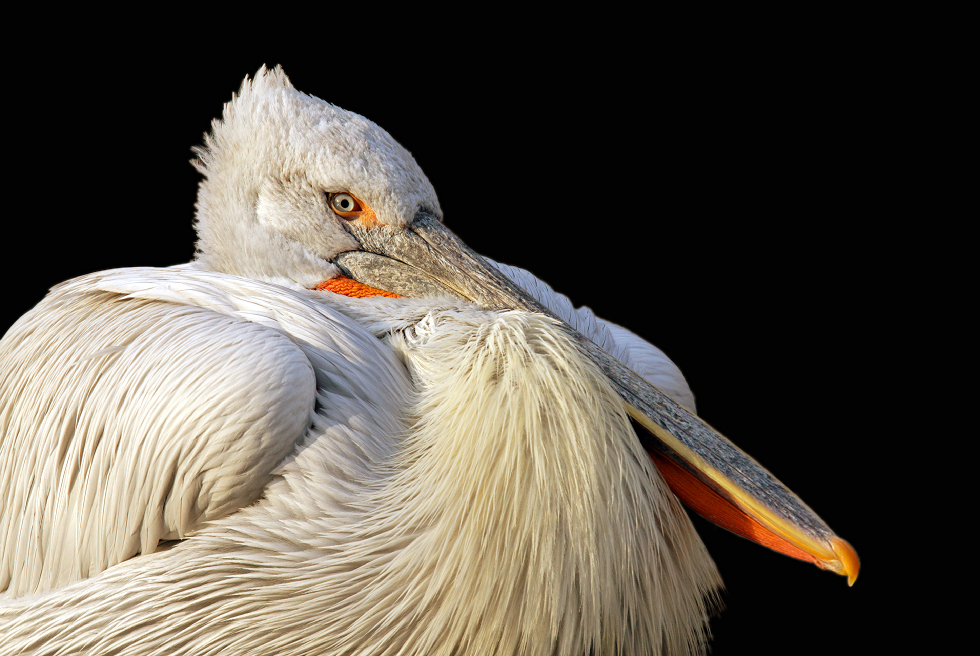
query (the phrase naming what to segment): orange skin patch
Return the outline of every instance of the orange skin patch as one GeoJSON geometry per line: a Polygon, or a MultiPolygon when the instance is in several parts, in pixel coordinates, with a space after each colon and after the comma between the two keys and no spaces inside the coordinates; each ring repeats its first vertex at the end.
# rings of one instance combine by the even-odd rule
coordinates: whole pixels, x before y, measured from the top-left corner
{"type": "Polygon", "coordinates": [[[717,525],[752,541],[788,556],[826,568],[820,560],[773,533],[691,474],[665,457],[657,453],[651,452],[651,457],[670,488],[683,503],[703,517],[717,525]]]}
{"type": "Polygon", "coordinates": [[[324,290],[354,298],[361,298],[379,296],[394,298],[402,298],[400,295],[383,290],[377,289],[344,276],[339,276],[322,282],[313,289],[318,290],[324,290]]]}
{"type": "Polygon", "coordinates": [[[365,209],[356,220],[360,221],[366,228],[374,228],[382,224],[378,219],[373,209],[365,206],[365,209]]]}

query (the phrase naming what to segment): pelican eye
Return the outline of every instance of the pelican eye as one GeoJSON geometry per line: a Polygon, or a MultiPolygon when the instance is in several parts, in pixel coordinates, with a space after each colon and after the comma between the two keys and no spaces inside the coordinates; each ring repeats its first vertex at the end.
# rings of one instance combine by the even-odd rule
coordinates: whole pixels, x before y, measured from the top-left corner
{"type": "Polygon", "coordinates": [[[374,211],[365,203],[349,192],[327,192],[327,198],[330,208],[339,218],[349,222],[357,221],[368,228],[380,224],[374,211]]]}
{"type": "Polygon", "coordinates": [[[339,214],[344,215],[360,211],[361,208],[357,200],[350,193],[335,193],[330,196],[329,201],[333,210],[339,214]]]}

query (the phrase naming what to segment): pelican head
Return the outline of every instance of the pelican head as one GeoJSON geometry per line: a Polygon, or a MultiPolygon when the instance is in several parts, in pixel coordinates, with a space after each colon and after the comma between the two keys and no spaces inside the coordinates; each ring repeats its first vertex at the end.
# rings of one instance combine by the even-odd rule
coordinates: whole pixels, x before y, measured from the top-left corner
{"type": "Polygon", "coordinates": [[[342,273],[333,261],[339,253],[361,248],[343,225],[355,219],[366,225],[407,226],[421,213],[442,220],[442,213],[435,190],[410,153],[379,126],[361,116],[296,90],[279,67],[268,72],[263,66],[253,80],[246,79],[238,96],[225,105],[223,119],[215,120],[195,163],[204,177],[199,187],[196,226],[199,237],[196,258],[208,269],[296,287],[311,288],[342,273]]]}

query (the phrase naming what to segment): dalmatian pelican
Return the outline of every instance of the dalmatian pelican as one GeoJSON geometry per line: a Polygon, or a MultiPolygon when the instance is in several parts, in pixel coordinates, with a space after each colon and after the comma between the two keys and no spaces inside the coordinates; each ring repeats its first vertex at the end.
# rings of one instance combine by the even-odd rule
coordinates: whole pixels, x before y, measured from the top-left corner
{"type": "Polygon", "coordinates": [[[855,580],[859,567],[856,552],[774,477],[697,417],[687,382],[662,351],[571,303],[528,272],[478,257],[444,227],[436,193],[410,154],[371,121],[296,91],[280,69],[262,69],[228,105],[199,152],[198,253],[189,265],[104,271],[62,283],[11,328],[0,344],[0,653],[235,654],[699,654],[707,648],[707,620],[721,579],[678,500],[733,532],[855,580]]]}

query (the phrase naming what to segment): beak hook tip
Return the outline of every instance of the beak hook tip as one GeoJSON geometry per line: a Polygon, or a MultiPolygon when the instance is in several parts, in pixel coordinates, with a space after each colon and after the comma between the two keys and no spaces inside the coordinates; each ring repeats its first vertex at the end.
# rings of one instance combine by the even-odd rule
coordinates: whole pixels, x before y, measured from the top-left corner
{"type": "Polygon", "coordinates": [[[831,545],[835,554],[839,560],[843,570],[841,573],[847,577],[849,587],[853,585],[858,576],[860,565],[859,557],[853,547],[846,541],[836,536],[830,538],[831,545]]]}

